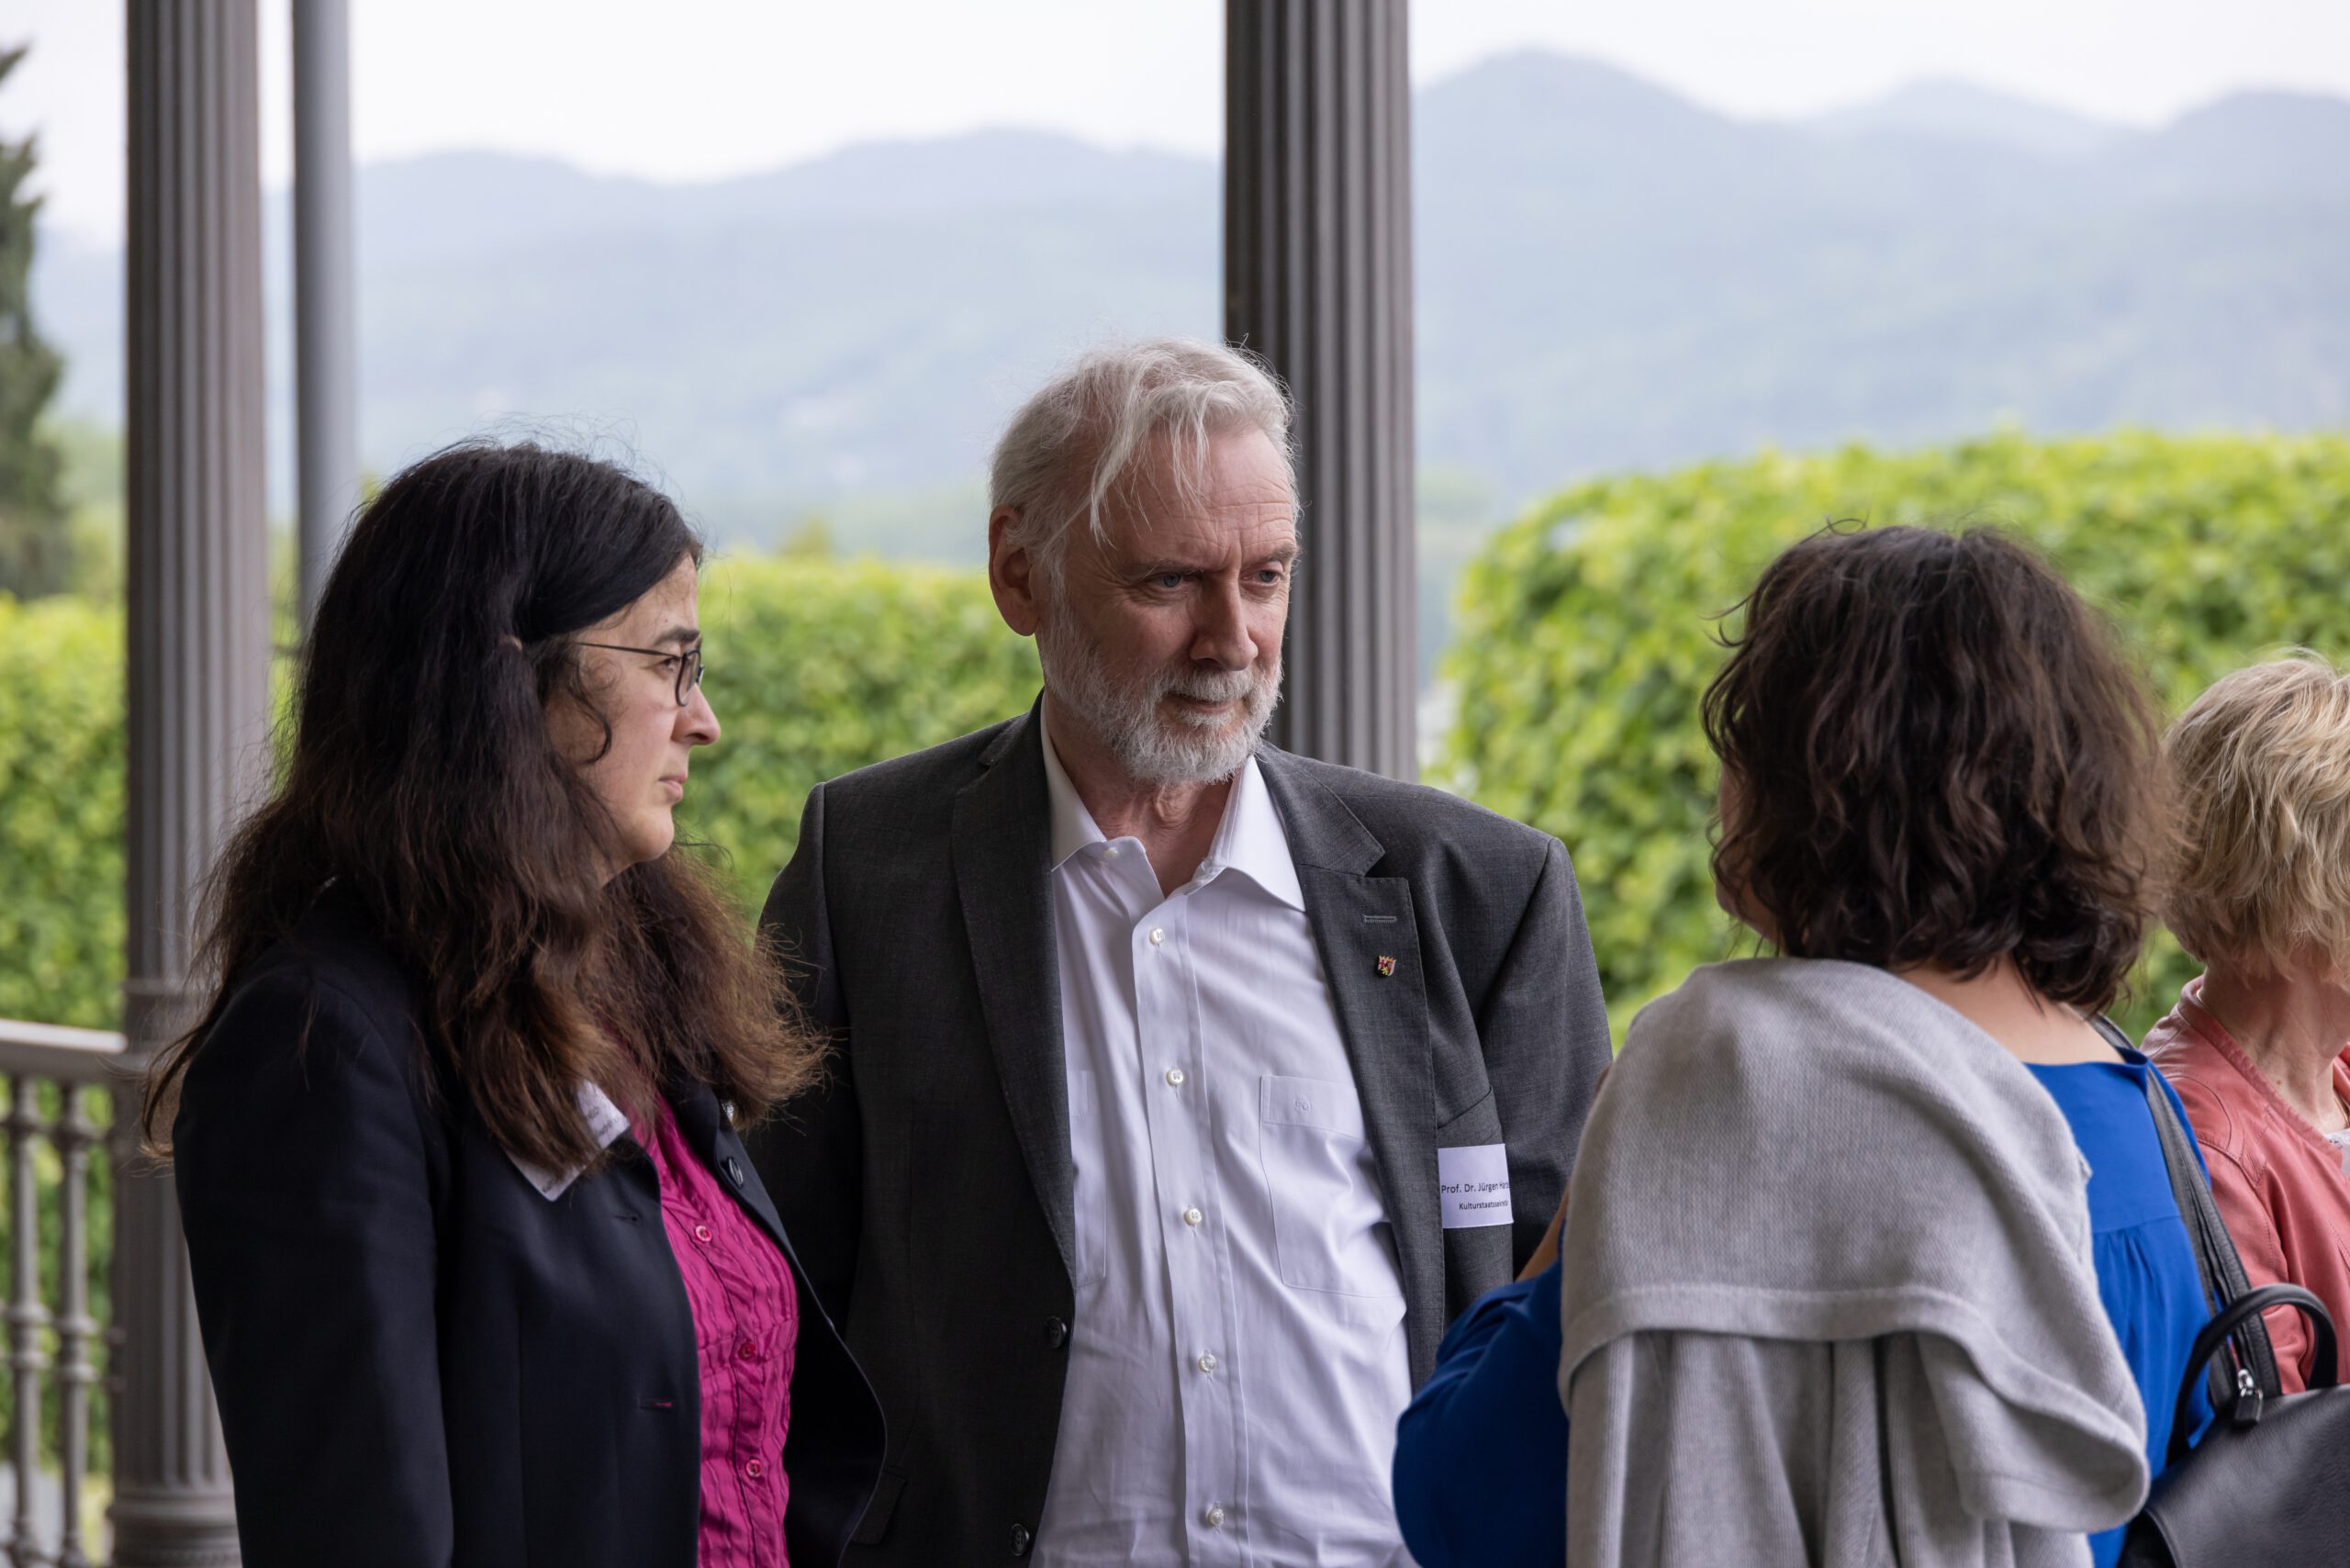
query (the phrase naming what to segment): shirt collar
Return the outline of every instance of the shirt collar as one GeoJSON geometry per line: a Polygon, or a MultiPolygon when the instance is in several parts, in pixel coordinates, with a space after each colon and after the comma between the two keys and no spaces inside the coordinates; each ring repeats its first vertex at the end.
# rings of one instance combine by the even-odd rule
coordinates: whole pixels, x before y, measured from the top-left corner
{"type": "MultiPolygon", "coordinates": [[[[1305,907],[1302,887],[1277,809],[1253,754],[1236,776],[1222,821],[1194,881],[1203,883],[1226,871],[1239,872],[1283,904],[1301,913],[1305,907]]],[[[1055,749],[1042,703],[1037,709],[1048,796],[1051,868],[1057,871],[1069,857],[1091,846],[1109,842],[1075,790],[1055,749]]]]}
{"type": "Polygon", "coordinates": [[[1036,710],[1046,779],[1050,830],[1050,864],[1055,871],[1069,857],[1090,846],[1108,842],[1083,803],[1058,756],[1046,715],[1046,705],[1040,702],[1036,710]]]}

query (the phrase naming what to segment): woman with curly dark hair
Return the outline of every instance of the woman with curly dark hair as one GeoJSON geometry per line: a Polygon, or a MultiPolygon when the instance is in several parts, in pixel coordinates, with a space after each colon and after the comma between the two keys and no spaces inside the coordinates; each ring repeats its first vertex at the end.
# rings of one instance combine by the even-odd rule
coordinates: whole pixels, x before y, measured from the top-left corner
{"type": "Polygon", "coordinates": [[[213,874],[205,947],[217,980],[203,1018],[151,1075],[145,1131],[173,1160],[201,1324],[235,1483],[242,1559],[249,1568],[547,1562],[572,1568],[809,1568],[837,1562],[879,1472],[880,1411],[805,1282],[737,1131],[816,1076],[820,1053],[705,868],[671,846],[692,751],[720,734],[700,683],[697,539],[665,496],[610,465],[533,445],[444,451],[396,476],[363,510],[329,582],[306,650],[284,786],[240,831],[213,874]]]}
{"type": "Polygon", "coordinates": [[[2208,1313],[2146,1096],[2167,1092],[2128,1042],[2100,1017],[2132,967],[2147,924],[2161,837],[2154,717],[2140,684],[2093,613],[2033,554],[1995,532],[1824,531],[1779,555],[1745,601],[1743,625],[1703,703],[1707,734],[1722,762],[1717,895],[1779,956],[1711,965],[1644,1010],[1600,1093],[1563,1208],[1563,1240],[1528,1282],[1496,1292],[1549,1293],[1551,1359],[1539,1417],[1523,1367],[1504,1394],[1485,1362],[1527,1361],[1521,1305],[1480,1303],[1456,1327],[1399,1439],[1399,1518],[1407,1450],[1433,1458],[1507,1426],[1564,1473],[1541,1507],[1549,1540],[1531,1544],[1532,1503],[1456,1518],[1449,1542],[1406,1535],[1423,1562],[1566,1562],[1577,1568],[1734,1562],[1905,1565],[2109,1563],[2167,1444],[2172,1395],[2208,1313]],[[1481,1551],[1477,1533],[1521,1514],[1519,1545],[1481,1551]]]}

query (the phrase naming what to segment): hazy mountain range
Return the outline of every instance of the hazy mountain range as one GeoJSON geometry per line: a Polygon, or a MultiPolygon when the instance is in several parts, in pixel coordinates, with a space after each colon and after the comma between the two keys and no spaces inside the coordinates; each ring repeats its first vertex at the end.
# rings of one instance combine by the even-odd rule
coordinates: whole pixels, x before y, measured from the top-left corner
{"type": "MultiPolygon", "coordinates": [[[[1943,82],[1804,124],[1739,122],[1601,64],[1528,53],[1492,62],[1420,93],[1415,106],[1420,458],[1454,519],[1487,518],[1584,473],[1863,437],[1898,444],[1950,437],[2012,418],[2035,430],[2350,423],[2350,100],[2277,94],[2239,95],[2143,133],[1943,82]]],[[[631,442],[722,532],[770,536],[810,510],[830,510],[843,545],[968,557],[978,538],[972,484],[1001,418],[1051,362],[1099,333],[1219,330],[1219,175],[1212,161],[1099,149],[1054,135],[1008,130],[855,149],[769,174],[686,188],[590,175],[554,162],[468,152],[364,168],[359,181],[364,455],[377,468],[512,414],[631,442]]],[[[39,255],[35,300],[43,328],[71,357],[70,409],[119,418],[121,256],[56,242],[39,255]]],[[[285,319],[282,200],[271,226],[273,319],[285,319]]],[[[285,411],[286,340],[273,336],[274,410],[285,411]]]]}

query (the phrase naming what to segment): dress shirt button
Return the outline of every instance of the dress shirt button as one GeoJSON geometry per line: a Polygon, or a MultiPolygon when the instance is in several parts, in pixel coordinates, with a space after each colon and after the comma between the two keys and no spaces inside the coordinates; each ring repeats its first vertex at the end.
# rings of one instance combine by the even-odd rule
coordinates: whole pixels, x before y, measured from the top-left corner
{"type": "Polygon", "coordinates": [[[1120,857],[1121,852],[1114,845],[1105,848],[1103,852],[1103,858],[1110,860],[1115,860],[1120,857]]]}
{"type": "Polygon", "coordinates": [[[712,1232],[710,1226],[706,1224],[695,1226],[692,1235],[699,1244],[709,1245],[712,1239],[712,1232]]]}
{"type": "Polygon", "coordinates": [[[1165,1081],[1169,1086],[1181,1087],[1186,1080],[1186,1073],[1179,1067],[1168,1069],[1165,1074],[1165,1081]]]}
{"type": "Polygon", "coordinates": [[[1212,1352],[1202,1353],[1197,1359],[1196,1364],[1200,1372],[1213,1375],[1219,1364],[1217,1357],[1212,1352]]]}
{"type": "Polygon", "coordinates": [[[747,1462],[744,1468],[745,1475],[752,1480],[757,1480],[763,1477],[766,1470],[762,1461],[755,1458],[747,1462]]]}
{"type": "Polygon", "coordinates": [[[737,1351],[739,1359],[746,1361],[757,1360],[758,1355],[757,1347],[754,1341],[746,1338],[738,1345],[737,1351]]]}
{"type": "Polygon", "coordinates": [[[1151,945],[1156,946],[1161,945],[1166,937],[1163,928],[1153,928],[1148,935],[1148,940],[1151,945]]]}
{"type": "Polygon", "coordinates": [[[1184,1222],[1189,1226],[1196,1227],[1203,1223],[1203,1212],[1195,1206],[1186,1208],[1183,1214],[1184,1222]]]}
{"type": "Polygon", "coordinates": [[[1016,1558],[1026,1557],[1033,1543],[1033,1535],[1025,1526],[1015,1524],[1011,1528],[1009,1542],[1012,1555],[1016,1558]]]}
{"type": "Polygon", "coordinates": [[[1067,1343],[1069,1334],[1069,1325],[1058,1316],[1048,1316],[1046,1322],[1045,1335],[1048,1348],[1058,1350],[1067,1343]]]}
{"type": "Polygon", "coordinates": [[[1226,1511],[1219,1505],[1212,1505],[1204,1511],[1203,1520],[1210,1529],[1219,1529],[1225,1521],[1226,1511]]]}

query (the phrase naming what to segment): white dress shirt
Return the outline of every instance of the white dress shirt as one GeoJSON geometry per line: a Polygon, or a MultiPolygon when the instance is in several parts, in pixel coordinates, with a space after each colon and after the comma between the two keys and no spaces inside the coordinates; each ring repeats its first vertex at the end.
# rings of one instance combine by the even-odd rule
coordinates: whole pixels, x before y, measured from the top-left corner
{"type": "Polygon", "coordinates": [[[1357,1092],[1280,818],[1253,758],[1237,778],[1212,847],[1191,882],[1165,895],[1138,839],[1105,840],[1062,769],[1047,730],[1043,749],[1050,798],[1054,904],[1077,1225],[1076,1309],[1056,1453],[1035,1555],[1052,1568],[1131,1568],[1180,1563],[1251,1568],[1392,1568],[1411,1563],[1397,1534],[1388,1486],[1396,1421],[1410,1394],[1401,1276],[1357,1092]]]}

